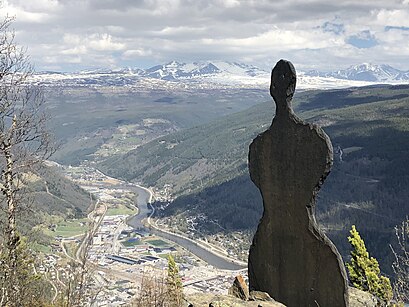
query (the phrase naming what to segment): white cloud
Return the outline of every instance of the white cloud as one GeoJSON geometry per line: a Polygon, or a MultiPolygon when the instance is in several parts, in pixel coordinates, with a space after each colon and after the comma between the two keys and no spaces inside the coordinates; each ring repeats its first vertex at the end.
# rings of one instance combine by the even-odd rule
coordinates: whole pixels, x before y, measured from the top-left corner
{"type": "Polygon", "coordinates": [[[81,39],[80,35],[73,34],[69,33],[67,33],[63,35],[63,43],[64,43],[68,45],[76,45],[81,43],[81,39]]]}
{"type": "Polygon", "coordinates": [[[74,34],[65,34],[63,37],[63,41],[66,47],[68,47],[60,51],[60,54],[66,54],[64,55],[75,54],[86,54],[92,51],[119,51],[123,50],[127,47],[124,43],[116,42],[111,35],[106,33],[100,34],[94,33],[96,34],[87,35],[83,36],[74,34]]]}
{"type": "Polygon", "coordinates": [[[133,59],[136,57],[145,57],[153,55],[151,50],[137,49],[132,49],[130,50],[126,50],[122,55],[123,58],[126,59],[133,59]]]}
{"type": "Polygon", "coordinates": [[[5,8],[14,6],[20,8],[25,11],[33,12],[56,11],[60,6],[58,0],[37,0],[33,1],[21,0],[4,0],[4,6],[5,8]]]}
{"type": "Polygon", "coordinates": [[[83,55],[87,53],[87,48],[84,46],[76,46],[76,47],[68,49],[65,49],[60,52],[60,54],[65,55],[83,55]]]}
{"type": "Polygon", "coordinates": [[[222,40],[207,39],[203,40],[203,44],[214,45],[223,45],[226,47],[230,46],[235,47],[249,48],[253,50],[262,48],[267,51],[270,50],[289,50],[309,48],[310,49],[317,49],[340,45],[344,43],[339,39],[321,31],[316,30],[306,31],[302,30],[294,31],[278,29],[274,29],[256,36],[246,38],[234,39],[220,39],[222,40]]]}
{"type": "Polygon", "coordinates": [[[236,0],[220,0],[220,2],[224,7],[229,8],[240,6],[240,1],[236,0]]]}
{"type": "Polygon", "coordinates": [[[12,6],[9,6],[7,10],[7,14],[10,16],[18,16],[18,17],[21,22],[30,23],[44,23],[51,18],[48,14],[44,13],[34,12],[30,12],[22,10],[20,8],[12,6]]]}
{"type": "MultiPolygon", "coordinates": [[[[71,64],[79,64],[82,62],[82,58],[79,56],[67,56],[69,57],[64,57],[64,62],[71,64]]],[[[57,56],[45,56],[44,59],[45,63],[50,64],[59,64],[61,60],[61,58],[57,56]]]]}
{"type": "Polygon", "coordinates": [[[103,34],[94,34],[90,36],[90,37],[86,39],[87,43],[88,46],[92,49],[99,51],[117,51],[125,49],[125,44],[119,42],[115,42],[110,34],[105,33],[103,34]]]}
{"type": "Polygon", "coordinates": [[[282,57],[293,59],[303,67],[321,67],[344,66],[363,61],[400,63],[399,68],[409,69],[409,55],[407,43],[409,31],[404,31],[399,27],[409,27],[409,0],[347,0],[343,1],[301,0],[274,1],[264,0],[211,0],[205,1],[181,0],[7,0],[1,12],[15,14],[17,18],[15,25],[18,41],[27,46],[37,67],[58,67],[76,69],[93,66],[123,66],[127,65],[142,66],[147,62],[167,61],[175,59],[186,61],[193,60],[243,60],[252,61],[256,64],[270,64],[282,57]],[[347,43],[349,37],[358,37],[364,30],[369,32],[379,45],[360,50],[347,43]],[[337,30],[328,31],[328,22],[337,25],[337,30]]]}
{"type": "Polygon", "coordinates": [[[385,10],[383,9],[378,12],[375,13],[376,19],[376,21],[378,25],[392,26],[401,26],[408,27],[409,25],[409,7],[406,7],[406,9],[385,10]]]}

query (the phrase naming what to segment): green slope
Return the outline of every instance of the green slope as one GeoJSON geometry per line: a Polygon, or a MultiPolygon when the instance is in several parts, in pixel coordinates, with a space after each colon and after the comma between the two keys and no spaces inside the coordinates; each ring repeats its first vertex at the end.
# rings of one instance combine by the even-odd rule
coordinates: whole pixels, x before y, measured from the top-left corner
{"type": "Polygon", "coordinates": [[[219,117],[245,109],[264,100],[267,93],[263,93],[258,89],[240,89],[235,90],[217,89],[199,89],[193,90],[177,87],[177,83],[174,83],[175,88],[163,89],[164,88],[151,89],[120,87],[53,87],[47,89],[47,108],[51,115],[50,126],[56,135],[56,139],[61,143],[58,151],[53,155],[53,159],[63,164],[78,164],[85,160],[98,159],[98,152],[102,147],[114,142],[114,146],[108,153],[123,152],[115,139],[118,135],[118,131],[127,126],[132,126],[139,131],[143,130],[144,134],[135,134],[134,138],[126,140],[128,147],[134,148],[156,137],[181,129],[204,123],[219,117]],[[162,124],[146,124],[146,119],[162,120],[162,124]]]}
{"type": "MultiPolygon", "coordinates": [[[[90,195],[73,182],[63,176],[56,167],[44,166],[34,172],[24,175],[22,193],[23,197],[20,201],[20,206],[17,213],[19,230],[31,240],[44,245],[48,245],[52,239],[46,236],[41,229],[46,227],[60,220],[85,217],[87,210],[90,205],[90,195]]],[[[0,214],[0,219],[4,219],[3,210],[0,214]]]]}
{"type": "Polygon", "coordinates": [[[141,181],[148,185],[162,185],[168,183],[173,183],[178,191],[188,191],[200,186],[200,182],[212,183],[221,182],[233,177],[235,174],[243,171],[243,159],[247,144],[255,135],[265,127],[269,117],[271,118],[273,111],[271,107],[269,111],[270,116],[266,116],[265,105],[259,105],[243,113],[234,114],[203,126],[199,126],[162,137],[128,153],[124,156],[111,158],[100,164],[101,169],[114,176],[130,180],[141,181]]]}
{"type": "MultiPolygon", "coordinates": [[[[159,186],[169,183],[175,185],[176,192],[194,190],[210,183],[222,182],[246,170],[242,164],[246,162],[248,146],[253,138],[259,133],[265,130],[271,123],[274,111],[272,102],[266,102],[241,112],[227,116],[213,122],[175,133],[162,137],[118,157],[110,158],[100,164],[101,169],[114,176],[129,180],[141,181],[145,184],[159,186]]],[[[378,126],[396,127],[404,130],[406,115],[403,111],[409,94],[409,88],[381,86],[373,88],[364,88],[328,91],[315,91],[305,92],[297,95],[294,103],[297,112],[300,117],[316,122],[322,126],[326,126],[332,137],[363,135],[370,132],[378,126]],[[392,105],[384,101],[393,101],[392,105]],[[403,113],[396,118],[396,113],[403,113]]]]}
{"type": "MultiPolygon", "coordinates": [[[[387,263],[390,256],[388,244],[393,239],[393,229],[409,212],[409,160],[409,86],[378,86],[352,89],[304,92],[297,95],[294,105],[298,116],[321,125],[331,138],[335,149],[341,148],[344,154],[335,153],[334,167],[319,196],[317,208],[318,219],[345,256],[348,249],[347,232],[352,224],[356,224],[374,255],[387,263]]],[[[208,217],[196,227],[207,233],[254,230],[261,214],[261,200],[257,190],[247,177],[247,161],[248,146],[254,137],[270,125],[273,114],[272,102],[266,102],[239,113],[228,116],[214,122],[160,138],[120,157],[108,159],[100,167],[111,175],[142,182],[147,185],[160,187],[167,183],[172,185],[178,198],[162,212],[161,216],[196,216],[202,214],[208,217]],[[207,223],[209,219],[218,223],[207,223]]]]}

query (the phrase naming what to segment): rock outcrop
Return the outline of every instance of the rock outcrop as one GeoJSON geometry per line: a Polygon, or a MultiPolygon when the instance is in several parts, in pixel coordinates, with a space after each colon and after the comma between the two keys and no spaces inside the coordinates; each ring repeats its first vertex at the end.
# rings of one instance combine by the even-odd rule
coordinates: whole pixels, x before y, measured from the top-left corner
{"type": "Polygon", "coordinates": [[[197,294],[188,295],[187,299],[189,303],[193,305],[193,307],[206,307],[210,306],[217,307],[286,307],[280,303],[273,300],[269,301],[244,301],[236,297],[229,295],[209,294],[199,293],[197,294]]]}
{"type": "Polygon", "coordinates": [[[356,288],[350,287],[349,288],[349,303],[350,301],[349,307],[374,307],[378,306],[378,300],[373,295],[368,292],[363,291],[356,288]]]}
{"type": "Polygon", "coordinates": [[[330,171],[332,163],[332,146],[329,138],[322,129],[315,125],[306,123],[297,117],[292,110],[291,103],[296,83],[296,74],[293,65],[289,61],[279,60],[272,72],[270,92],[276,104],[276,114],[269,129],[255,138],[250,146],[249,157],[249,169],[251,178],[262,194],[264,211],[250,249],[248,268],[250,289],[269,293],[271,297],[289,307],[310,306],[333,307],[348,306],[348,291],[344,264],[335,246],[320,230],[315,219],[315,197],[322,183],[330,171]]]}
{"type": "MultiPolygon", "coordinates": [[[[215,307],[260,307],[284,307],[286,306],[271,299],[267,293],[258,291],[250,291],[250,301],[244,301],[230,295],[223,295],[207,293],[208,294],[203,293],[191,294],[187,298],[190,307],[207,307],[211,305],[215,307]]],[[[378,307],[376,298],[374,296],[367,292],[362,291],[355,288],[349,287],[349,307],[378,307]]]]}
{"type": "Polygon", "coordinates": [[[254,290],[249,293],[249,300],[254,301],[274,301],[270,296],[268,293],[254,290]]]}
{"type": "Polygon", "coordinates": [[[236,297],[242,299],[240,300],[245,300],[245,301],[249,299],[249,290],[247,285],[242,275],[237,275],[234,280],[233,284],[229,289],[228,294],[236,297]]]}

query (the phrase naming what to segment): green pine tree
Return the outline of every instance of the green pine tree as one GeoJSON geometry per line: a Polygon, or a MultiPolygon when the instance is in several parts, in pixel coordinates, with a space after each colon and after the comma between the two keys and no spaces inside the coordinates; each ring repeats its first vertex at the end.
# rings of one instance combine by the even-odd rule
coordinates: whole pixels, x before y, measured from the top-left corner
{"type": "Polygon", "coordinates": [[[169,301],[172,307],[173,306],[178,307],[182,305],[183,297],[183,287],[178,267],[176,264],[174,259],[171,254],[169,254],[168,259],[168,272],[167,279],[168,295],[169,301]]]}
{"type": "Polygon", "coordinates": [[[392,298],[393,294],[390,280],[386,277],[382,276],[380,270],[378,262],[375,258],[369,256],[363,240],[356,229],[354,224],[350,232],[351,236],[347,238],[353,248],[351,252],[351,262],[346,264],[347,268],[348,268],[350,280],[353,286],[361,290],[369,292],[377,297],[385,303],[388,303],[392,298]]]}

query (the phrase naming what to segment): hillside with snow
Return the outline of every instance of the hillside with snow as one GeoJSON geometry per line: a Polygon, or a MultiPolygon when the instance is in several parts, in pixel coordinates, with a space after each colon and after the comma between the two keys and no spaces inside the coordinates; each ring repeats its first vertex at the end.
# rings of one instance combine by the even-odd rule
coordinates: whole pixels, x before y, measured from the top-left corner
{"type": "Polygon", "coordinates": [[[367,63],[362,63],[364,64],[354,65],[344,70],[340,70],[331,72],[310,71],[304,74],[310,77],[315,77],[332,78],[344,80],[349,80],[369,82],[377,82],[375,83],[383,82],[388,83],[390,82],[409,81],[409,71],[402,71],[392,67],[388,65],[378,65],[367,63]]]}
{"type": "MultiPolygon", "coordinates": [[[[251,65],[241,63],[222,61],[183,63],[173,61],[166,64],[155,66],[147,69],[133,68],[118,69],[114,70],[103,69],[83,71],[76,73],[46,72],[37,73],[33,77],[32,82],[44,86],[78,86],[82,87],[105,86],[120,86],[144,88],[176,88],[189,86],[189,88],[227,88],[232,87],[255,88],[265,88],[269,86],[270,80],[270,72],[251,65]]],[[[340,88],[370,85],[380,83],[409,83],[409,72],[399,70],[387,65],[359,64],[346,69],[330,72],[311,71],[307,72],[298,72],[297,88],[302,89],[321,89],[340,88]]]]}

